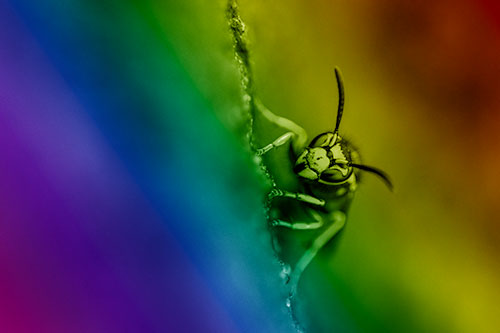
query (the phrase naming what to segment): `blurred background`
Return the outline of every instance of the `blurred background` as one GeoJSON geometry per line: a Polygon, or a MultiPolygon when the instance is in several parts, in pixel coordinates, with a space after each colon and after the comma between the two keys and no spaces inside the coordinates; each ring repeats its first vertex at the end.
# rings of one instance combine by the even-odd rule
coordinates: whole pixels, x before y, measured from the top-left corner
{"type": "MultiPolygon", "coordinates": [[[[261,207],[264,186],[245,147],[242,93],[225,16],[225,1],[56,1],[0,0],[0,331],[9,332],[285,332],[295,330],[284,304],[285,295],[261,207]]],[[[351,207],[347,226],[334,251],[324,251],[303,276],[301,307],[305,327],[311,332],[493,332],[500,326],[500,245],[500,110],[500,6],[493,0],[415,1],[240,0],[240,12],[247,25],[258,96],[273,112],[303,125],[310,137],[333,128],[337,101],[334,65],[342,69],[347,99],[341,131],[359,147],[365,163],[386,170],[396,185],[392,194],[375,177],[365,176],[351,207]]]]}

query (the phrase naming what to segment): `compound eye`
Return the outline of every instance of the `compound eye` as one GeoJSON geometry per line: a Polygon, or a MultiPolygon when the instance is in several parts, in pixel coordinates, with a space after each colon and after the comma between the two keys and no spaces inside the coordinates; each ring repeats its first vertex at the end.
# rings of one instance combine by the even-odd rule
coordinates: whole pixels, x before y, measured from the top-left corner
{"type": "Polygon", "coordinates": [[[348,179],[351,175],[353,170],[352,168],[347,166],[343,167],[339,166],[340,165],[336,165],[326,170],[321,173],[320,178],[323,182],[334,184],[343,182],[348,179]]]}
{"type": "Polygon", "coordinates": [[[310,147],[322,147],[333,146],[335,143],[336,137],[337,135],[330,132],[326,132],[328,133],[323,133],[315,137],[311,142],[309,146],[310,147]]]}

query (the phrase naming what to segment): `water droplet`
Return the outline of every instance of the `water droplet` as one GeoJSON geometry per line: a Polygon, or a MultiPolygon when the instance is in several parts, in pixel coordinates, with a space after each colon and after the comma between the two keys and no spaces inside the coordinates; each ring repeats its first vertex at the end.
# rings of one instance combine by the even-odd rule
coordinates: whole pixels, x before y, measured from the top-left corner
{"type": "Polygon", "coordinates": [[[290,266],[284,263],[282,263],[282,269],[280,273],[280,277],[285,281],[286,284],[288,282],[290,273],[291,273],[291,269],[290,266]]]}

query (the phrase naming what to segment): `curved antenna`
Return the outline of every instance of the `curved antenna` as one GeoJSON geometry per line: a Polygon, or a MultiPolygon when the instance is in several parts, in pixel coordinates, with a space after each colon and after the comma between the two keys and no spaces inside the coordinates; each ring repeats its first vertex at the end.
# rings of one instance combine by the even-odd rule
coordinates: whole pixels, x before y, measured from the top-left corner
{"type": "Polygon", "coordinates": [[[334,132],[336,134],[338,131],[342,117],[344,105],[344,90],[342,77],[340,71],[338,67],[334,67],[336,68],[334,69],[338,87],[339,100],[338,107],[337,115],[336,124],[334,132]]]}
{"type": "Polygon", "coordinates": [[[361,170],[373,173],[380,177],[384,182],[391,192],[392,190],[393,192],[393,185],[388,175],[383,171],[379,169],[372,167],[360,164],[351,163],[350,165],[361,170]]]}

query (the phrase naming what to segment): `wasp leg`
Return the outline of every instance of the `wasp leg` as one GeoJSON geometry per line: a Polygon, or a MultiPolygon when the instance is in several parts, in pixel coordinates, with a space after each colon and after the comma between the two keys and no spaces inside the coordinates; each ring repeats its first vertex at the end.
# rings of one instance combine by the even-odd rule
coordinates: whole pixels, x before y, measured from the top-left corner
{"type": "Polygon", "coordinates": [[[315,257],[320,250],[344,227],[346,220],[346,215],[340,211],[336,211],[330,214],[332,219],[333,219],[333,223],[321,234],[316,238],[310,248],[309,247],[306,251],[298,261],[293,270],[290,277],[291,294],[292,298],[296,293],[297,287],[300,279],[303,273],[308,266],[315,257]]]}
{"type": "Polygon", "coordinates": [[[273,149],[282,145],[289,141],[294,135],[294,133],[292,132],[288,132],[281,136],[271,143],[262,148],[258,149],[257,150],[256,152],[257,156],[261,156],[273,149]]]}
{"type": "Polygon", "coordinates": [[[307,134],[305,130],[294,122],[286,118],[282,117],[276,115],[267,108],[262,103],[259,99],[255,99],[255,104],[256,108],[260,113],[263,116],[270,122],[275,124],[278,126],[286,129],[294,134],[294,137],[292,141],[292,146],[294,153],[298,156],[303,150],[307,143],[307,134]]]}
{"type": "Polygon", "coordinates": [[[309,212],[313,217],[315,221],[307,222],[290,222],[277,219],[272,221],[271,224],[272,226],[289,228],[293,230],[312,230],[321,228],[324,224],[322,216],[315,211],[309,208],[309,212]]]}
{"type": "Polygon", "coordinates": [[[273,200],[274,198],[279,197],[289,198],[321,207],[325,206],[325,201],[304,193],[296,193],[274,188],[274,189],[270,191],[267,197],[267,201],[269,202],[273,200]]]}

